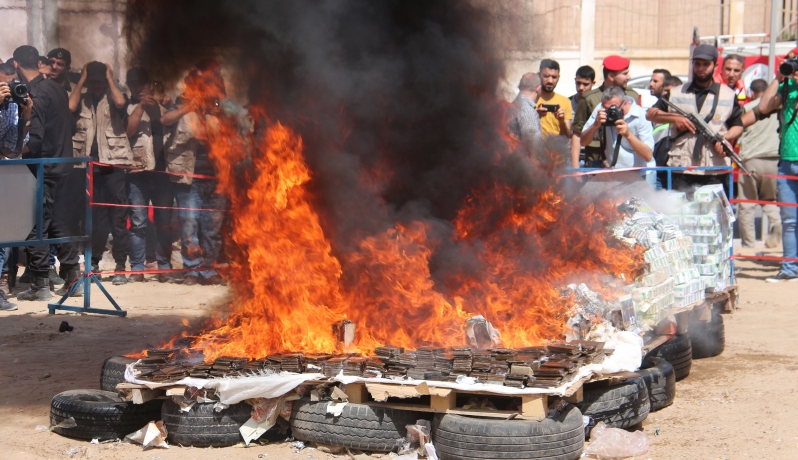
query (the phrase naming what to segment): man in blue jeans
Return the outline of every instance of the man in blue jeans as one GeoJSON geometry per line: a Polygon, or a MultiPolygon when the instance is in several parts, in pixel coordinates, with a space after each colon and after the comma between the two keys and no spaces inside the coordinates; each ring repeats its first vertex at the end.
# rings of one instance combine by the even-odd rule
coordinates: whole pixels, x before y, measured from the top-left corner
{"type": "MultiPolygon", "coordinates": [[[[773,111],[780,110],[781,137],[779,151],[780,158],[778,174],[783,175],[798,176],[798,129],[796,105],[798,101],[798,72],[793,72],[789,75],[782,75],[771,83],[763,94],[760,102],[759,109],[763,118],[773,111]]],[[[798,208],[791,206],[782,206],[780,210],[782,222],[783,258],[798,258],[798,235],[796,231],[796,223],[798,215],[798,208]]],[[[793,204],[798,203],[798,181],[777,178],[778,201],[793,204]]],[[[784,261],[780,271],[777,275],[765,281],[773,283],[798,280],[798,261],[784,261]]],[[[782,66],[779,70],[781,74],[782,66]]]]}

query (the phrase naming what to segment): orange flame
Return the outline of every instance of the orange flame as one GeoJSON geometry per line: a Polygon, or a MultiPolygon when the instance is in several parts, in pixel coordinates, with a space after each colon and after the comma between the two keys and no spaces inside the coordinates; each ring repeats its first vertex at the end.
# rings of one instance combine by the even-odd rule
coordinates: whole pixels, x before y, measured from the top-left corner
{"type": "MultiPolygon", "coordinates": [[[[202,350],[209,361],[223,354],[259,358],[281,351],[333,352],[340,346],[331,325],[347,318],[357,324],[357,346],[363,353],[385,344],[414,348],[424,345],[451,346],[465,343],[464,327],[467,317],[482,313],[501,332],[503,345],[511,347],[533,345],[557,338],[562,333],[569,302],[557,288],[572,282],[582,282],[610,297],[617,287],[606,279],[630,280],[642,265],[642,254],[608,238],[608,225],[620,217],[612,202],[569,200],[555,181],[540,190],[496,184],[473,192],[452,223],[457,244],[476,255],[477,270],[433,280],[429,262],[438,245],[425,222],[401,222],[379,234],[362,238],[357,248],[336,257],[306,187],[313,175],[304,160],[302,139],[288,127],[274,121],[254,134],[241,135],[239,124],[208,107],[210,85],[187,88],[187,98],[200,113],[216,113],[205,117],[205,133],[218,176],[218,190],[230,196],[232,226],[231,263],[226,274],[235,293],[230,316],[217,320],[193,342],[191,348],[202,350]]],[[[364,189],[377,190],[385,170],[375,169],[361,173],[364,189]]],[[[508,139],[506,153],[495,153],[497,162],[517,147],[515,140],[508,139]]],[[[253,107],[249,114],[256,119],[267,119],[263,107],[253,107]]],[[[551,176],[552,163],[539,160],[551,176]]]]}

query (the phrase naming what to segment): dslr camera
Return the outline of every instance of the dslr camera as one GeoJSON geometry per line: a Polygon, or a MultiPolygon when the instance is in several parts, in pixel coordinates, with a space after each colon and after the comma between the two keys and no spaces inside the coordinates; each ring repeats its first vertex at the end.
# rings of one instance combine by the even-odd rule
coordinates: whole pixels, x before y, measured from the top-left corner
{"type": "Polygon", "coordinates": [[[606,114],[606,120],[605,124],[609,126],[614,126],[615,122],[619,120],[623,120],[624,115],[621,109],[615,105],[613,105],[605,110],[606,114]]]}
{"type": "Polygon", "coordinates": [[[11,92],[11,96],[7,97],[3,100],[2,106],[6,108],[9,103],[16,103],[21,106],[27,105],[28,95],[28,89],[25,83],[16,78],[8,83],[9,88],[11,92]]]}
{"type": "Polygon", "coordinates": [[[789,76],[793,74],[798,71],[798,58],[791,58],[783,61],[779,66],[779,72],[785,76],[789,76]]]}

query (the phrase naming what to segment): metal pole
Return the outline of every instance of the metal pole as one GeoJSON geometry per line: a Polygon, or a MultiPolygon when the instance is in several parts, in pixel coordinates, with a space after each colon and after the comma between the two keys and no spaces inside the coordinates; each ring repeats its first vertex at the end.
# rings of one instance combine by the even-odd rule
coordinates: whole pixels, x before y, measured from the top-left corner
{"type": "Polygon", "coordinates": [[[775,55],[776,57],[776,42],[779,29],[779,18],[780,8],[777,0],[771,0],[771,10],[770,33],[769,47],[768,68],[768,82],[772,81],[776,76],[775,55]]]}
{"type": "Polygon", "coordinates": [[[93,166],[91,161],[86,163],[86,202],[84,223],[85,233],[89,238],[84,244],[84,275],[83,279],[84,287],[84,310],[89,310],[91,303],[91,278],[92,238],[92,209],[93,179],[93,166]]]}

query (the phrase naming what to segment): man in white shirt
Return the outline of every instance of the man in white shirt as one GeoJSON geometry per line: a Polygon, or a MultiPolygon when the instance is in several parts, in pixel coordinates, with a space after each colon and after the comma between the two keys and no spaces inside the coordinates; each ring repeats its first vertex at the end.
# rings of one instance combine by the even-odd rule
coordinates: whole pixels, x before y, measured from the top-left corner
{"type": "MultiPolygon", "coordinates": [[[[646,112],[631,97],[626,95],[621,87],[611,87],[602,92],[601,105],[596,107],[582,130],[580,141],[582,146],[586,146],[593,140],[596,133],[599,129],[606,129],[606,139],[605,162],[608,167],[624,168],[635,167],[655,167],[656,163],[653,157],[654,138],[652,124],[646,120],[646,112]],[[617,115],[617,119],[612,123],[608,123],[608,114],[617,115]]],[[[654,187],[656,183],[656,172],[652,171],[641,171],[641,175],[654,187]]]]}

